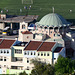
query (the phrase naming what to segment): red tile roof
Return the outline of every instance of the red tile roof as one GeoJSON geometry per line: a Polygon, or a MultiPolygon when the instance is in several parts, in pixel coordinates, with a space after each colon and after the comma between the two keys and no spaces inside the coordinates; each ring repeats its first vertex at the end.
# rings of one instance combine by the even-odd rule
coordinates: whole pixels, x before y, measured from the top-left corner
{"type": "Polygon", "coordinates": [[[51,50],[56,43],[54,42],[43,42],[43,43],[38,50],[39,51],[51,51],[51,50]]]}
{"type": "Polygon", "coordinates": [[[30,42],[26,48],[23,50],[37,50],[37,49],[40,45],[42,42],[40,41],[30,41],[30,42]]]}
{"type": "Polygon", "coordinates": [[[26,31],[22,32],[22,34],[31,34],[33,33],[29,31],[26,31]]]}
{"type": "Polygon", "coordinates": [[[37,50],[38,48],[38,51],[51,51],[52,48],[55,44],[55,42],[48,42],[36,41],[30,41],[30,42],[24,50],[37,50]]]}
{"type": "Polygon", "coordinates": [[[0,49],[8,49],[12,46],[15,41],[16,40],[10,40],[6,39],[2,40],[4,39],[0,39],[0,49]]]}
{"type": "Polygon", "coordinates": [[[55,53],[56,53],[60,52],[63,48],[64,47],[57,47],[54,52],[55,53]]]}

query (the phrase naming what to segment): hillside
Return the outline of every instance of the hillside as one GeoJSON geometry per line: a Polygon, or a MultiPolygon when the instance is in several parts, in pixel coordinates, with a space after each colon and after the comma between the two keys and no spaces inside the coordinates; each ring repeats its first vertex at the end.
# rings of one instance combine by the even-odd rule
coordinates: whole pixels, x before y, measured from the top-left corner
{"type": "Polygon", "coordinates": [[[51,13],[52,13],[52,7],[56,8],[55,9],[55,13],[57,13],[63,16],[64,18],[69,19],[75,19],[75,0],[33,0],[33,4],[23,3],[22,5],[22,0],[0,0],[0,10],[3,10],[5,14],[7,9],[9,10],[8,14],[9,14],[13,15],[11,14],[16,15],[26,15],[27,12],[30,16],[31,14],[34,15],[40,15],[39,19],[46,14],[51,13]],[[24,6],[27,6],[29,9],[30,4],[32,6],[30,10],[26,10],[25,11],[24,6]],[[22,12],[20,12],[20,9],[22,9],[22,12]],[[71,14],[70,12],[69,9],[70,10],[72,10],[71,14]]]}

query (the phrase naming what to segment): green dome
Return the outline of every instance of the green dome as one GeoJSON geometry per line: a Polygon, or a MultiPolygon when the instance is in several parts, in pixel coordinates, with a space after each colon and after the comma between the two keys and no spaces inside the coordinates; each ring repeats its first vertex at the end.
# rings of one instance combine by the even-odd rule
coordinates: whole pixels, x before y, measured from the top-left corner
{"type": "Polygon", "coordinates": [[[56,27],[67,26],[71,24],[72,23],[67,22],[62,16],[55,13],[50,13],[52,14],[48,14],[43,17],[39,22],[36,22],[36,25],[43,26],[56,27]]]}

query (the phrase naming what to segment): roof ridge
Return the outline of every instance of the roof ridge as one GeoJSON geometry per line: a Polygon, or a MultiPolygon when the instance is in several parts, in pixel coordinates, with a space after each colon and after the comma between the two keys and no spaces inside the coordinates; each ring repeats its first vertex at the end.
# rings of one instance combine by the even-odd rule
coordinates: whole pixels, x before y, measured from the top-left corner
{"type": "Polygon", "coordinates": [[[31,39],[25,46],[24,51],[28,45],[31,41],[31,39]]]}
{"type": "Polygon", "coordinates": [[[0,43],[1,44],[4,40],[3,38],[0,43]]]}
{"type": "Polygon", "coordinates": [[[43,40],[42,42],[37,49],[37,52],[38,50],[42,45],[44,42],[43,40]]]}

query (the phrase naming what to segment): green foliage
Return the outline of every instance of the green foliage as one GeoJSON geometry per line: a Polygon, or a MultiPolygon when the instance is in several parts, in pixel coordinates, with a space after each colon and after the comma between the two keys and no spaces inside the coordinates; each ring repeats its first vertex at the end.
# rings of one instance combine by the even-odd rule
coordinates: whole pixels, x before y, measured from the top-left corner
{"type": "Polygon", "coordinates": [[[62,57],[63,56],[59,56],[59,57],[56,64],[55,63],[55,67],[56,75],[66,74],[65,73],[67,74],[68,72],[69,74],[73,72],[75,68],[75,61],[71,61],[71,59],[62,57]]]}
{"type": "Polygon", "coordinates": [[[26,74],[25,70],[24,72],[19,74],[20,75],[29,75],[27,74],[26,74]]]}
{"type": "Polygon", "coordinates": [[[24,6],[27,6],[29,8],[30,5],[33,7],[29,10],[28,9],[28,14],[31,15],[40,15],[39,18],[39,19],[43,16],[49,13],[52,13],[52,7],[55,7],[55,13],[57,13],[63,16],[64,18],[69,19],[75,19],[75,3],[74,5],[75,1],[75,0],[33,0],[33,4],[26,4],[22,4],[22,0],[0,0],[0,7],[2,11],[3,9],[5,14],[6,12],[5,8],[6,9],[7,9],[10,11],[6,14],[10,14],[13,15],[11,14],[16,15],[26,15],[26,11],[27,12],[24,8],[24,6]],[[70,9],[74,11],[71,13],[69,11],[70,9]],[[20,9],[22,9],[22,11],[20,14],[20,9]]]}
{"type": "Polygon", "coordinates": [[[32,70],[31,75],[54,75],[54,67],[49,64],[43,63],[40,61],[36,60],[32,60],[32,63],[34,63],[35,68],[32,70]]]}

